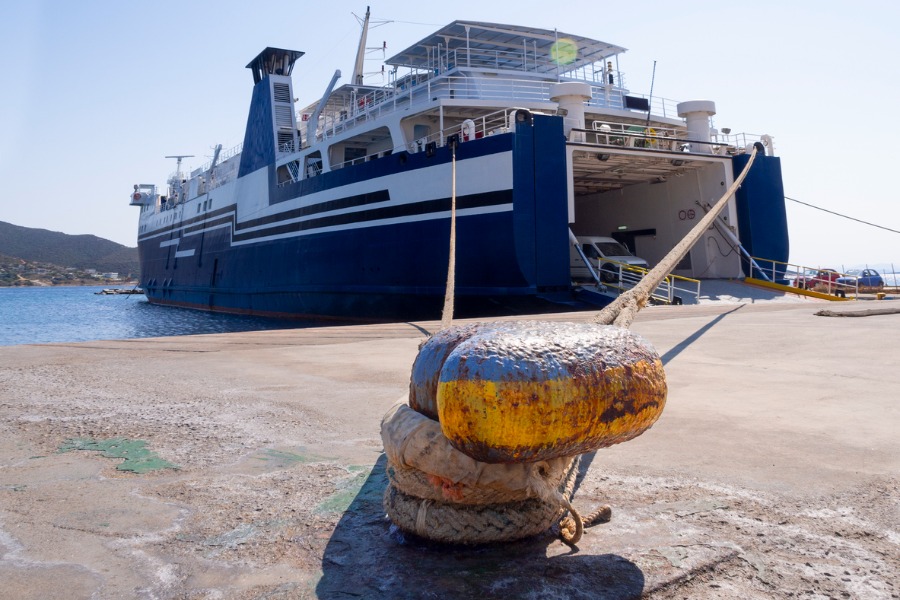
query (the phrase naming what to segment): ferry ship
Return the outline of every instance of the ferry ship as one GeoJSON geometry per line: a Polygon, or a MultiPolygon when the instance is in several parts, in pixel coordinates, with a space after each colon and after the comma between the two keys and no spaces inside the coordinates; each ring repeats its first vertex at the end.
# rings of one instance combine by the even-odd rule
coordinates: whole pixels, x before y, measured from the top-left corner
{"type": "Polygon", "coordinates": [[[138,240],[141,266],[140,285],[151,303],[223,312],[300,318],[405,319],[439,317],[447,283],[452,204],[455,200],[455,302],[459,315],[480,315],[571,306],[578,289],[571,277],[570,246],[577,236],[612,236],[654,266],[733,182],[755,144],[760,151],[746,180],[721,217],[676,269],[674,274],[697,278],[737,278],[747,269],[740,253],[787,262],[788,240],[780,162],[770,135],[739,134],[714,127],[715,102],[708,100],[673,101],[632,92],[620,67],[624,47],[554,30],[474,21],[454,21],[385,61],[388,84],[366,85],[363,65],[370,14],[366,11],[354,72],[346,84],[337,70],[318,101],[297,111],[291,72],[302,51],[268,47],[248,63],[254,83],[243,144],[225,152],[219,144],[210,163],[186,173],[181,170],[182,155],[164,193],[153,184],[136,184],[129,203],[140,208],[138,240]]]}

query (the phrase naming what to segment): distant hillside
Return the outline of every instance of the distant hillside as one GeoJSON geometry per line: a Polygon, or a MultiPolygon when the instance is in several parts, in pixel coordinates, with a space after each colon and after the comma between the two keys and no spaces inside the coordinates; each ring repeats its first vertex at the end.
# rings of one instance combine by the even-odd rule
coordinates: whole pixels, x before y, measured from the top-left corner
{"type": "Polygon", "coordinates": [[[93,235],[72,235],[40,229],[23,227],[0,221],[0,254],[34,263],[47,263],[61,267],[83,270],[94,269],[100,272],[117,272],[124,278],[137,277],[139,273],[138,253],[137,248],[128,247],[93,235]]]}

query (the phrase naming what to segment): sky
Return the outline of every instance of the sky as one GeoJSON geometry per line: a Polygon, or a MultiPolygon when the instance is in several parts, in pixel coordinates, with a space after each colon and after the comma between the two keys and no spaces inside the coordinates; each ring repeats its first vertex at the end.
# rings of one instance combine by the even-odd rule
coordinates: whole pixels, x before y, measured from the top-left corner
{"type": "MultiPolygon", "coordinates": [[[[260,4],[230,0],[129,2],[100,0],[7,2],[0,11],[0,177],[5,191],[0,200],[0,221],[72,234],[91,234],[135,247],[138,209],[128,204],[134,183],[155,183],[162,188],[175,165],[166,155],[196,155],[184,165],[193,169],[209,161],[216,143],[228,149],[242,142],[252,84],[246,64],[268,45],[304,51],[293,72],[295,95],[303,107],[321,96],[335,69],[341,69],[345,83],[352,71],[360,29],[354,14],[363,16],[367,4],[337,0],[321,3],[273,0],[260,4]]],[[[715,126],[738,132],[772,135],[782,165],[785,196],[900,232],[900,194],[892,178],[899,163],[893,110],[900,95],[900,34],[900,3],[866,0],[848,2],[801,0],[599,2],[595,0],[491,2],[465,0],[443,3],[370,0],[373,21],[391,21],[370,30],[369,47],[387,42],[389,57],[456,18],[538,27],[599,39],[629,49],[618,60],[632,93],[652,95],[677,101],[706,99],[716,101],[715,126]]],[[[792,263],[843,269],[861,265],[900,263],[900,235],[787,201],[792,263]]],[[[370,55],[366,69],[380,70],[378,53],[370,55]]]]}

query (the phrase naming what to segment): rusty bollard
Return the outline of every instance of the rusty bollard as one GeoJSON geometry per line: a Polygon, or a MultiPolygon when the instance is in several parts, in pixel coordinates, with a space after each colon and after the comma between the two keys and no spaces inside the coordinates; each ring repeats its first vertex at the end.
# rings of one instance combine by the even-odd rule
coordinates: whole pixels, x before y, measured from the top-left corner
{"type": "Polygon", "coordinates": [[[632,439],[647,430],[659,417],[665,405],[667,387],[662,363],[656,350],[640,336],[621,327],[586,324],[517,321],[456,326],[441,331],[423,344],[412,369],[409,403],[412,408],[439,421],[444,435],[456,449],[479,461],[489,463],[531,462],[584,453],[632,439]]]}

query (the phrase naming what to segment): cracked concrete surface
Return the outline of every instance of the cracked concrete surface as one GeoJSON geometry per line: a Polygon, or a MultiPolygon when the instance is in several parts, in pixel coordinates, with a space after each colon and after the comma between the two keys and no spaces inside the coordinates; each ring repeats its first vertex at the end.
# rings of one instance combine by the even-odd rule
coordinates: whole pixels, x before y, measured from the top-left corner
{"type": "MultiPolygon", "coordinates": [[[[508,545],[465,548],[440,546],[401,536],[383,516],[384,463],[378,430],[381,417],[406,392],[417,345],[438,323],[375,325],[0,348],[0,596],[14,598],[609,598],[900,598],[900,452],[897,445],[900,338],[900,314],[831,320],[812,315],[822,304],[797,302],[648,307],[631,327],[654,343],[665,361],[670,397],[660,421],[641,437],[584,459],[575,504],[587,512],[606,502],[613,507],[612,521],[589,528],[576,549],[562,544],[553,533],[508,545]],[[91,451],[56,452],[68,439],[143,439],[151,451],[180,468],[138,474],[116,471],[118,461],[91,451]]],[[[538,317],[545,320],[590,320],[590,312],[538,317]]]]}

